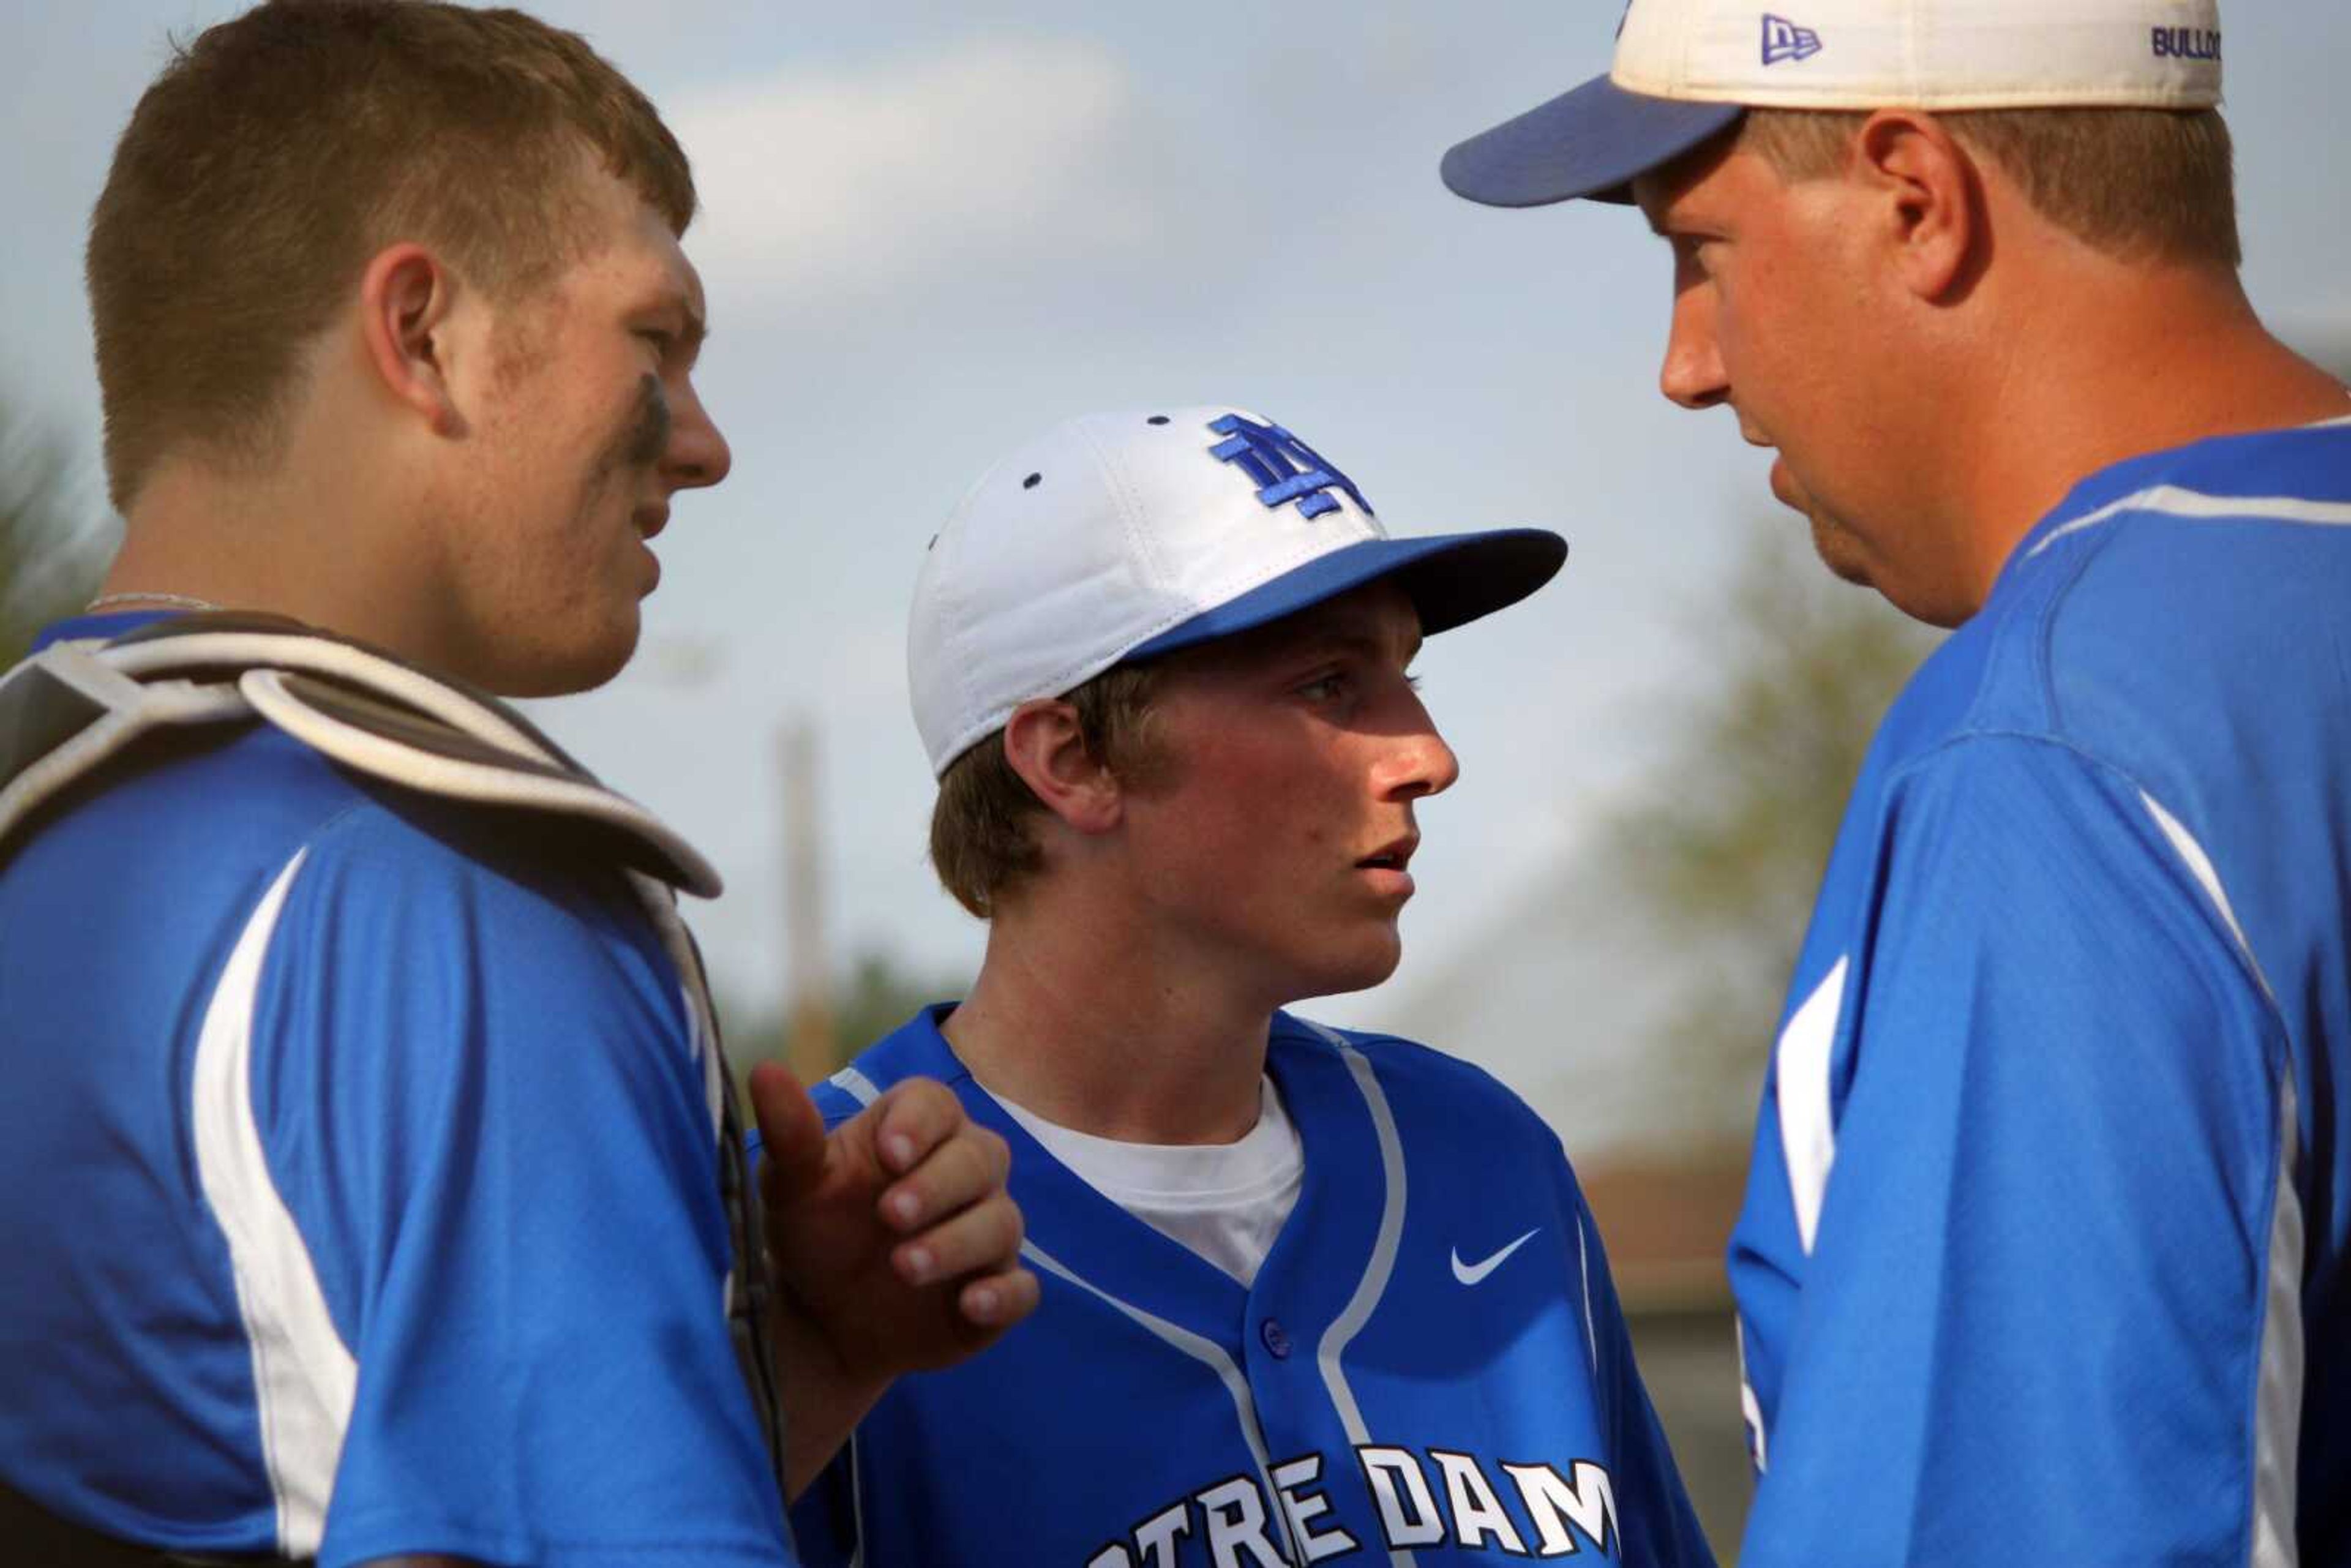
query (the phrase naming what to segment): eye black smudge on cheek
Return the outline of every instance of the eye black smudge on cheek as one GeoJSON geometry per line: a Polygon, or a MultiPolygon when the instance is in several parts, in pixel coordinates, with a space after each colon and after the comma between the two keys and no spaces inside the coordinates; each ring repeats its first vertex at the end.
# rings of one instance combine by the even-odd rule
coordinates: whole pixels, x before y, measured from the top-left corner
{"type": "Polygon", "coordinates": [[[640,381],[638,411],[622,450],[622,462],[632,467],[651,467],[658,464],[669,443],[673,419],[660,379],[648,372],[640,381]]]}

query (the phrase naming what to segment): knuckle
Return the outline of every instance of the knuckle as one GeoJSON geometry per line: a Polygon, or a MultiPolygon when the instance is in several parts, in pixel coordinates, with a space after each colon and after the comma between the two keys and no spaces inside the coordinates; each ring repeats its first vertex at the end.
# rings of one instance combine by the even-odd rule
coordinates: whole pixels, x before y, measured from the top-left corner
{"type": "Polygon", "coordinates": [[[929,1079],[912,1079],[898,1084],[891,1092],[886,1107],[891,1124],[904,1131],[917,1128],[943,1130],[951,1125],[953,1117],[959,1112],[959,1104],[943,1084],[929,1079]]]}
{"type": "Polygon", "coordinates": [[[999,1185],[1009,1172],[1011,1161],[1010,1146],[1008,1140],[993,1130],[982,1127],[976,1129],[980,1136],[980,1146],[987,1167],[993,1174],[993,1180],[999,1185]]]}

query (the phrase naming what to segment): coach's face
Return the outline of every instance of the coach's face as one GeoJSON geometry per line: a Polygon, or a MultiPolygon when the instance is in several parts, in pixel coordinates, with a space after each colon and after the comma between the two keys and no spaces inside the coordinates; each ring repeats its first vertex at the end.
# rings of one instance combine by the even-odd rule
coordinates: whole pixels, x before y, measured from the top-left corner
{"type": "Polygon", "coordinates": [[[508,695],[584,690],[616,674],[634,649],[640,632],[639,604],[660,579],[650,542],[666,526],[676,490],[716,484],[727,472],[731,454],[690,382],[706,319],[701,282],[663,218],[622,182],[599,170],[587,182],[597,242],[540,290],[496,309],[480,428],[467,444],[466,504],[456,508],[460,537],[446,541],[465,673],[508,695]]]}
{"type": "Polygon", "coordinates": [[[1133,883],[1163,945],[1190,953],[1269,1005],[1374,985],[1394,970],[1402,952],[1397,920],[1414,888],[1407,864],[1418,842],[1413,802],[1451,786],[1458,765],[1417,696],[1408,667],[1421,642],[1417,612],[1395,586],[1377,582],[1260,630],[1215,643],[1172,664],[1154,698],[1154,748],[1169,759],[1163,776],[1126,803],[1133,883]]]}
{"type": "Polygon", "coordinates": [[[1867,193],[1835,177],[1788,183],[1731,134],[1635,183],[1635,194],[1651,225],[1672,246],[1674,288],[1672,321],[1659,382],[1666,396],[1687,409],[1729,407],[1749,443],[1777,449],[1770,483],[1776,498],[1807,515],[1823,561],[1847,580],[1874,584],[1901,603],[1906,572],[1902,526],[1912,514],[1918,456],[1901,434],[1903,408],[1917,398],[1888,328],[1872,252],[1867,193]]]}

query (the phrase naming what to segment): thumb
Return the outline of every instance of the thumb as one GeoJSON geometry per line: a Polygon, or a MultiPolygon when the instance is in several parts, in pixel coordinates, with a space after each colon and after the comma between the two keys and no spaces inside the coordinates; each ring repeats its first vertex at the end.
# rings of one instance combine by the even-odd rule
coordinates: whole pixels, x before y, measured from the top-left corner
{"type": "Polygon", "coordinates": [[[754,1066],[748,1079],[749,1093],[763,1147],[762,1176],[764,1197],[770,1205],[786,1204],[820,1185],[827,1159],[826,1134],[820,1115],[805,1088],[789,1069],[778,1062],[765,1061],[754,1066]]]}

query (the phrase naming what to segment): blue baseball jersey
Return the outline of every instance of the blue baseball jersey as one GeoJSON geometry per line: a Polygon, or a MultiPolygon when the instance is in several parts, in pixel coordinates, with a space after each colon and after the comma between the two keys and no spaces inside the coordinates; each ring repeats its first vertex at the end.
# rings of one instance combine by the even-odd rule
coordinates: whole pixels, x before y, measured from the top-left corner
{"type": "Polygon", "coordinates": [[[898,1379],[793,1517],[806,1560],[888,1568],[1254,1568],[1328,1562],[1445,1563],[1496,1552],[1658,1565],[1712,1562],[1636,1371],[1598,1237],[1556,1137],[1521,1102],[1481,1071],[1403,1040],[1334,1031],[1277,1014],[1267,1066],[1305,1147],[1304,1186],[1253,1286],[1245,1285],[1102,1196],[1039,1145],[962,1068],[927,1010],[871,1049],[816,1094],[831,1124],[906,1077],[939,1078],[1013,1148],[1009,1189],[1021,1207],[1043,1300],[1032,1321],[961,1367],[898,1379]]]}
{"type": "MultiPolygon", "coordinates": [[[[193,1552],[314,1553],[326,1568],[404,1552],[445,1552],[492,1563],[786,1564],[783,1513],[723,1314],[730,1245],[718,1189],[713,1056],[645,906],[618,872],[563,850],[528,821],[361,781],[269,727],[219,726],[148,737],[57,802],[0,862],[0,1011],[8,1051],[0,1139],[0,1478],[55,1513],[127,1540],[193,1552]]],[[[110,636],[152,616],[68,622],[54,634],[110,636]]]]}
{"type": "Polygon", "coordinates": [[[2332,1563],[2351,1561],[2351,1352],[2344,1268],[2351,1201],[2351,425],[2330,425],[2213,440],[2128,461],[2086,479],[2015,549],[1982,610],[1929,659],[1889,713],[1855,786],[1800,958],[1759,1122],[1749,1193],[1730,1249],[1760,1483],[1742,1563],[2332,1563]]]}

